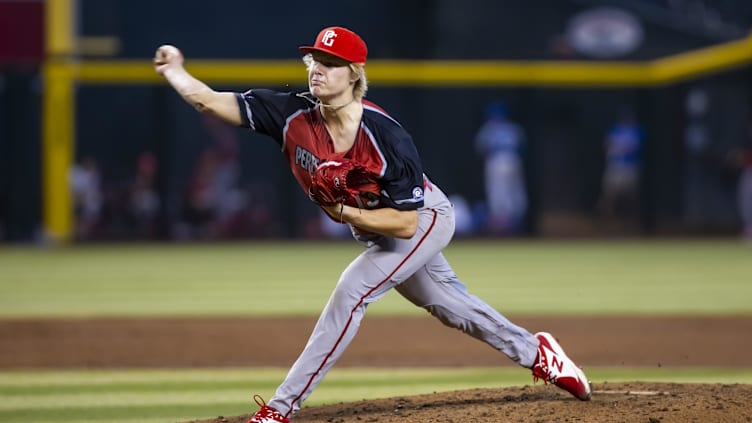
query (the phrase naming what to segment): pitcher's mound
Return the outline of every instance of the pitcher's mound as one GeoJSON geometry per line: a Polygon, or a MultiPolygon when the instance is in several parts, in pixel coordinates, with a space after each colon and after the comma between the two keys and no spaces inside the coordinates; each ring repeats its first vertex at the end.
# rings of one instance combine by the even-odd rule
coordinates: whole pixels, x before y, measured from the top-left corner
{"type": "MultiPolygon", "coordinates": [[[[294,422],[348,423],[375,422],[381,423],[430,422],[464,423],[469,422],[579,422],[588,423],[617,422],[665,423],[710,422],[752,422],[752,385],[694,384],[674,384],[643,382],[593,384],[593,400],[586,402],[580,401],[554,386],[539,385],[516,388],[466,390],[425,395],[361,401],[303,408],[295,417],[294,422]]],[[[230,417],[219,417],[192,423],[245,423],[251,415],[230,417]]]]}

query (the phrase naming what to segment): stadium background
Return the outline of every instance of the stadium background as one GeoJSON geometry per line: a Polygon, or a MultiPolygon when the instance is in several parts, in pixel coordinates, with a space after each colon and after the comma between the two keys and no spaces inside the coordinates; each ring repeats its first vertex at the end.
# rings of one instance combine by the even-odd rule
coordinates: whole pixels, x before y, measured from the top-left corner
{"type": "MultiPolygon", "coordinates": [[[[208,9],[202,2],[85,0],[50,2],[47,9],[61,16],[60,7],[72,7],[70,45],[54,50],[60,39],[41,17],[45,2],[0,1],[8,33],[4,40],[0,102],[0,238],[5,241],[65,239],[72,235],[63,210],[71,204],[48,192],[51,185],[69,196],[57,170],[49,171],[50,141],[65,135],[63,130],[46,136],[43,127],[71,128],[70,165],[87,157],[97,160],[107,198],[118,198],[131,180],[140,152],[156,153],[161,230],[153,238],[175,239],[174,224],[179,218],[181,200],[201,152],[212,144],[211,128],[148,69],[150,58],[158,44],[171,43],[184,50],[189,70],[192,63],[202,63],[214,88],[241,91],[251,87],[304,88],[305,71],[257,81],[236,73],[269,65],[288,71],[297,65],[297,45],[308,43],[322,26],[336,24],[353,27],[369,42],[371,71],[369,98],[386,108],[412,132],[430,174],[449,194],[460,194],[473,203],[483,200],[482,162],[471,143],[489,101],[502,100],[528,134],[528,148],[524,156],[530,202],[525,233],[535,236],[603,234],[593,223],[603,167],[602,139],[621,109],[632,108],[647,133],[640,208],[632,234],[733,234],[741,231],[735,196],[738,169],[723,160],[729,153],[743,146],[750,131],[750,55],[721,49],[747,41],[752,6],[742,1],[474,1],[466,4],[449,1],[328,2],[321,5],[297,0],[274,3],[224,0],[208,9]],[[637,16],[642,30],[642,42],[632,51],[617,57],[592,57],[566,43],[567,30],[578,13],[606,5],[637,16]],[[706,120],[710,142],[703,165],[704,186],[692,194],[706,199],[707,205],[690,222],[686,218],[688,156],[684,142],[687,123],[686,98],[693,88],[706,91],[710,105],[706,120]],[[74,70],[72,110],[53,105],[45,116],[45,100],[55,69],[74,70]],[[668,58],[705,51],[710,55],[687,60],[690,64],[664,78],[649,73],[650,66],[668,58]],[[461,72],[474,63],[500,74],[482,82],[461,72]],[[552,77],[509,76],[515,65],[551,71],[552,77]],[[434,79],[409,74],[423,65],[440,69],[434,79]],[[565,69],[571,63],[582,65],[569,81],[565,69]],[[445,61],[458,61],[459,72],[440,68],[445,61]],[[114,67],[116,71],[96,70],[97,65],[114,67]]],[[[318,211],[299,194],[273,142],[246,131],[231,129],[237,138],[242,172],[239,182],[253,204],[262,205],[271,216],[262,231],[247,229],[233,234],[236,238],[309,237],[310,220],[318,211]]],[[[118,203],[114,199],[97,239],[139,239],[116,214],[118,203]]]]}

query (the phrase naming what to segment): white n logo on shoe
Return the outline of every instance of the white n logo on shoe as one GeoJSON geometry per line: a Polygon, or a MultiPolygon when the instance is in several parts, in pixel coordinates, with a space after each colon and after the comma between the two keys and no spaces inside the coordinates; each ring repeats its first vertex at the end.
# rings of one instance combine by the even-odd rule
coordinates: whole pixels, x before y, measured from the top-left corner
{"type": "Polygon", "coordinates": [[[559,361],[558,357],[559,356],[555,355],[553,357],[550,365],[558,370],[559,373],[562,373],[564,364],[564,362],[559,361]]]}
{"type": "Polygon", "coordinates": [[[542,349],[545,351],[546,363],[549,373],[556,378],[564,376],[572,376],[579,379],[577,373],[574,369],[574,364],[565,358],[561,359],[557,353],[547,346],[543,344],[542,349]]]}

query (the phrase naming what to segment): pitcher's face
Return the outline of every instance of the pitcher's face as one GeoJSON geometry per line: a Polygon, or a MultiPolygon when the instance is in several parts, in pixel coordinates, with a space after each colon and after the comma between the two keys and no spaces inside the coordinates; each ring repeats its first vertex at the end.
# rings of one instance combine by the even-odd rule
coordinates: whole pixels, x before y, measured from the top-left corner
{"type": "Polygon", "coordinates": [[[349,99],[349,93],[352,89],[355,81],[353,81],[353,73],[349,66],[349,62],[335,56],[321,52],[313,52],[308,77],[309,89],[312,95],[325,102],[341,97],[349,99]]]}

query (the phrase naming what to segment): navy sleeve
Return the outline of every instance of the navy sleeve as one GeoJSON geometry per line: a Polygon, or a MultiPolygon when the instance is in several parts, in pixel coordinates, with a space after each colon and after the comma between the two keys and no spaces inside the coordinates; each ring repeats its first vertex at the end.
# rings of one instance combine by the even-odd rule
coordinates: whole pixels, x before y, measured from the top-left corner
{"type": "Polygon", "coordinates": [[[237,92],[236,96],[241,112],[242,122],[241,126],[249,128],[259,133],[270,136],[281,145],[283,141],[283,130],[289,116],[301,108],[303,99],[295,93],[287,92],[278,92],[266,89],[253,89],[241,94],[237,92]]]}
{"type": "Polygon", "coordinates": [[[386,191],[388,206],[401,210],[415,210],[424,206],[424,177],[421,161],[411,136],[400,126],[391,120],[387,124],[374,134],[386,164],[385,173],[380,181],[382,189],[386,191]]]}

